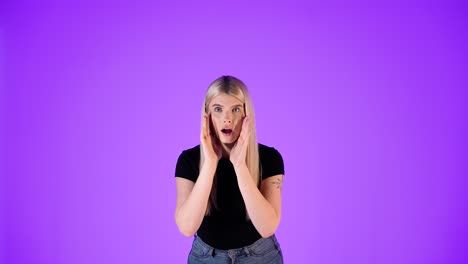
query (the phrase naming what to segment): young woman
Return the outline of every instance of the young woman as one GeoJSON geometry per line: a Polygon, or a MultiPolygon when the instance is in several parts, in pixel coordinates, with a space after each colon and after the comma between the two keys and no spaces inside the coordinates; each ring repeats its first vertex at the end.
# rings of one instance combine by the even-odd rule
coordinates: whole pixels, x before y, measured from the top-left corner
{"type": "Polygon", "coordinates": [[[195,235],[187,263],[284,263],[280,246],[274,234],[279,224],[281,215],[281,190],[284,172],[283,158],[276,149],[257,143],[254,111],[252,101],[246,85],[240,80],[231,76],[222,76],[214,81],[207,90],[202,108],[202,126],[200,138],[201,144],[182,152],[177,160],[176,171],[177,201],[175,215],[175,220],[181,233],[188,237],[195,235]]]}

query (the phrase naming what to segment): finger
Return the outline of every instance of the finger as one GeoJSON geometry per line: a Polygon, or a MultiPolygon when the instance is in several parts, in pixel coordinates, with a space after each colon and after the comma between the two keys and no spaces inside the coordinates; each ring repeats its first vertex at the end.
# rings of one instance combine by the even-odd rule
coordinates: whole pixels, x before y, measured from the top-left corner
{"type": "Polygon", "coordinates": [[[210,132],[212,132],[211,127],[211,119],[209,115],[206,115],[206,122],[205,126],[206,136],[209,137],[210,137],[212,133],[210,132]]]}
{"type": "Polygon", "coordinates": [[[209,116],[207,115],[205,115],[205,136],[208,138],[210,135],[210,128],[209,128],[210,126],[209,121],[210,123],[209,118],[209,116]]]}
{"type": "Polygon", "coordinates": [[[209,143],[210,138],[208,127],[208,116],[206,115],[203,116],[202,128],[201,137],[205,144],[208,143],[209,143]]]}
{"type": "Polygon", "coordinates": [[[204,137],[205,123],[205,116],[202,117],[201,128],[200,134],[200,138],[202,141],[204,137]]]}
{"type": "Polygon", "coordinates": [[[243,121],[242,129],[241,131],[241,135],[240,135],[242,139],[243,139],[247,138],[250,134],[250,121],[249,117],[245,117],[243,121]]]}
{"type": "Polygon", "coordinates": [[[202,120],[202,124],[201,137],[204,138],[206,137],[206,115],[204,115],[202,120]]]}

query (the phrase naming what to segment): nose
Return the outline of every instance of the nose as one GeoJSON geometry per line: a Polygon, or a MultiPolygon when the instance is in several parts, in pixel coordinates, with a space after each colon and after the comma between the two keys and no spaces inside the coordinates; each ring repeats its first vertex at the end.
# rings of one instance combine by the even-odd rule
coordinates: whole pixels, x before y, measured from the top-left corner
{"type": "Polygon", "coordinates": [[[224,116],[224,124],[231,124],[232,122],[232,117],[229,111],[227,111],[227,112],[224,116]]]}

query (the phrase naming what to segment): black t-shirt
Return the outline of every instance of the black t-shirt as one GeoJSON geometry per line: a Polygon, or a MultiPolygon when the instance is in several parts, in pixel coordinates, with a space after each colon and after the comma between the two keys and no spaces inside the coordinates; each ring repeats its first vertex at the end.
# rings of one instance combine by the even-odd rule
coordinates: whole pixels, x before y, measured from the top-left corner
{"type": "MultiPolygon", "coordinates": [[[[216,172],[217,192],[217,208],[212,207],[210,215],[205,216],[197,233],[204,242],[213,247],[219,249],[231,249],[243,247],[251,244],[258,240],[261,236],[252,224],[251,220],[247,220],[246,213],[245,204],[239,189],[235,172],[232,164],[228,158],[221,158],[218,163],[216,172]]],[[[284,166],[282,156],[276,149],[258,143],[259,149],[260,171],[262,180],[275,175],[284,174],[284,166]]],[[[200,148],[200,144],[190,149],[184,150],[179,156],[176,167],[175,176],[187,179],[196,182],[199,174],[200,148]]]]}

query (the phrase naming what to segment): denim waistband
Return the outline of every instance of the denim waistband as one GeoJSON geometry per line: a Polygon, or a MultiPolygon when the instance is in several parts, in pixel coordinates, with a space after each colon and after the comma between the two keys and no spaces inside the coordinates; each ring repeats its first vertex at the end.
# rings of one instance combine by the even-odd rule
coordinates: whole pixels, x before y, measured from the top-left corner
{"type": "Polygon", "coordinates": [[[273,235],[267,238],[261,238],[256,241],[252,244],[244,247],[232,249],[223,250],[214,248],[204,242],[199,236],[195,235],[193,246],[197,246],[202,248],[204,252],[208,255],[215,256],[221,256],[232,257],[244,255],[250,255],[254,252],[256,252],[258,248],[263,247],[275,247],[277,250],[280,247],[275,235],[273,235]]]}

